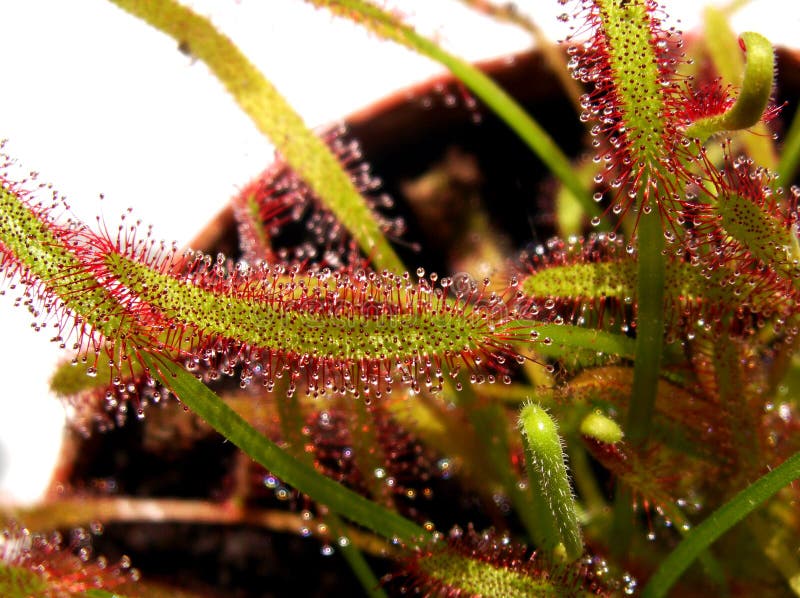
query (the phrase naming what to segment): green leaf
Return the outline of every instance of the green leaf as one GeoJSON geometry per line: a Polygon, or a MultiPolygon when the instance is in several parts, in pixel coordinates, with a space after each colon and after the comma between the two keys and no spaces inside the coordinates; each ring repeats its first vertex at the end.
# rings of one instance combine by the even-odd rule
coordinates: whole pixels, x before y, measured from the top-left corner
{"type": "Polygon", "coordinates": [[[747,53],[744,73],[739,95],[734,105],[724,113],[695,121],[685,131],[686,136],[704,141],[713,134],[730,130],[746,129],[753,126],[760,121],[768,104],[774,84],[775,59],[772,45],[764,36],[753,32],[746,32],[741,35],[747,53]]]}
{"type": "Polygon", "coordinates": [[[321,474],[311,467],[294,458],[258,432],[201,382],[183,368],[159,356],[145,353],[141,356],[151,374],[167,387],[187,406],[227,439],[284,482],[329,508],[338,514],[375,532],[391,541],[400,541],[412,543],[429,538],[428,532],[396,513],[382,507],[321,474]]]}
{"type": "MultiPolygon", "coordinates": [[[[255,278],[247,284],[220,292],[213,292],[196,284],[191,274],[179,277],[166,274],[119,253],[110,253],[104,257],[110,274],[139,301],[146,303],[163,315],[170,326],[202,331],[203,335],[232,339],[236,342],[291,355],[309,355],[353,364],[365,360],[409,359],[416,355],[432,355],[476,349],[492,334],[485,323],[451,304],[440,308],[414,300],[416,290],[399,289],[384,306],[386,312],[369,317],[369,307],[384,298],[376,289],[367,287],[359,279],[342,277],[341,281],[353,284],[336,287],[336,281],[302,277],[305,286],[298,286],[298,293],[273,287],[272,281],[255,278]]],[[[173,349],[191,351],[193,341],[188,338],[173,349]]]]}
{"type": "Polygon", "coordinates": [[[8,598],[27,598],[31,596],[44,596],[48,588],[45,580],[42,576],[27,568],[11,565],[0,560],[0,594],[8,598]]]}
{"type": "Polygon", "coordinates": [[[797,279],[797,259],[800,255],[796,238],[791,227],[791,222],[782,219],[773,211],[767,209],[768,204],[759,200],[736,193],[723,195],[714,205],[714,209],[720,218],[720,224],[726,234],[736,241],[739,246],[756,260],[769,266],[771,270],[793,281],[795,288],[800,288],[800,283],[797,279]]]}
{"type": "Polygon", "coordinates": [[[417,565],[425,577],[429,577],[428,583],[434,579],[443,590],[441,595],[489,596],[508,598],[549,597],[556,598],[564,595],[567,588],[561,587],[546,575],[539,577],[507,567],[494,566],[477,558],[470,558],[445,549],[435,550],[430,554],[419,558],[417,565]]]}
{"type": "Polygon", "coordinates": [[[558,434],[557,426],[555,422],[544,409],[530,402],[520,410],[518,424],[525,448],[526,466],[528,473],[528,480],[541,527],[538,540],[542,547],[551,551],[557,551],[559,546],[563,548],[567,561],[572,562],[579,558],[583,552],[583,541],[575,503],[566,469],[563,441],[558,434]]]}
{"type": "Polygon", "coordinates": [[[378,35],[407,47],[443,65],[503,120],[533,151],[580,203],[586,213],[591,216],[598,216],[601,212],[592,200],[588,191],[574,171],[570,161],[543,128],[510,96],[482,72],[467,62],[445,51],[432,41],[420,35],[412,28],[390,13],[364,0],[305,0],[313,5],[326,8],[334,14],[348,18],[372,31],[378,35]]]}
{"type": "Polygon", "coordinates": [[[44,289],[38,289],[37,295],[56,295],[67,310],[83,316],[86,324],[101,333],[107,338],[115,338],[130,331],[129,322],[122,319],[122,310],[117,301],[88,274],[78,259],[66,246],[70,233],[50,224],[48,210],[32,206],[23,198],[25,193],[9,185],[3,185],[0,189],[0,270],[14,267],[17,263],[30,275],[44,283],[44,289]]]}
{"type": "Polygon", "coordinates": [[[666,595],[672,586],[699,555],[705,549],[736,524],[769,499],[782,488],[794,480],[800,478],[800,451],[783,463],[740,492],[691,531],[678,546],[661,564],[656,572],[650,579],[642,594],[642,598],[659,598],[666,595]]]}
{"type": "MultiPolygon", "coordinates": [[[[731,27],[728,16],[725,11],[716,6],[707,6],[703,12],[704,34],[701,39],[714,65],[724,82],[739,85],[745,68],[745,60],[739,45],[738,36],[731,27]]],[[[743,135],[740,140],[749,155],[760,165],[770,169],[775,169],[777,162],[776,150],[770,132],[764,123],[757,123],[752,128],[753,134],[743,135]]]]}

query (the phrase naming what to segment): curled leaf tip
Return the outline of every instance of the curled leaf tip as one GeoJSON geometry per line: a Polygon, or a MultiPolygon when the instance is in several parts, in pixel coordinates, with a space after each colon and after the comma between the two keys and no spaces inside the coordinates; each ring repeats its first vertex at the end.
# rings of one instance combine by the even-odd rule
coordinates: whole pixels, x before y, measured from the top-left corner
{"type": "Polygon", "coordinates": [[[720,114],[698,119],[686,128],[686,137],[697,138],[703,141],[714,134],[726,131],[745,129],[752,127],[760,121],[768,107],[774,83],[775,63],[774,49],[768,39],[762,35],[754,32],[744,32],[740,38],[740,47],[746,52],[746,62],[739,95],[733,105],[726,111],[720,114]]]}

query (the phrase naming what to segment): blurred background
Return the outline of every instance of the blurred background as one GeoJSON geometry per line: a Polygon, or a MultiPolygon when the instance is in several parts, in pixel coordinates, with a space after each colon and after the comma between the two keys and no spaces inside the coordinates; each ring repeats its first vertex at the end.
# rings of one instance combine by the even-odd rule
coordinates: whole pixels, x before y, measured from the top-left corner
{"type": "MultiPolygon", "coordinates": [[[[21,178],[33,171],[67,198],[73,214],[92,224],[98,215],[112,228],[129,206],[145,225],[153,224],[156,237],[185,244],[219,211],[236,191],[270,162],[273,150],[204,67],[179,51],[175,42],[102,0],[1,0],[0,72],[4,82],[0,98],[0,137],[7,140],[4,151],[18,162],[10,176],[21,178]]],[[[298,0],[213,0],[188,2],[230,36],[312,126],[328,123],[399,88],[441,72],[441,67],[298,0]]],[[[48,380],[57,362],[66,357],[50,340],[49,332],[33,333],[29,313],[12,305],[16,293],[7,291],[0,305],[0,500],[31,501],[38,497],[48,481],[57,454],[65,410],[48,392],[48,380]]],[[[380,3],[400,13],[423,34],[435,38],[448,49],[468,59],[486,58],[530,48],[531,38],[517,28],[487,21],[456,0],[393,0],[380,3]]],[[[798,45],[800,4],[786,0],[751,0],[738,11],[732,23],[737,31],[752,30],[766,34],[775,44],[798,45]]],[[[552,0],[521,0],[517,5],[532,15],[552,40],[565,38],[571,25],[556,18],[570,8],[552,0]]],[[[671,0],[668,11],[678,27],[687,32],[698,26],[704,3],[693,0],[671,0]]]]}

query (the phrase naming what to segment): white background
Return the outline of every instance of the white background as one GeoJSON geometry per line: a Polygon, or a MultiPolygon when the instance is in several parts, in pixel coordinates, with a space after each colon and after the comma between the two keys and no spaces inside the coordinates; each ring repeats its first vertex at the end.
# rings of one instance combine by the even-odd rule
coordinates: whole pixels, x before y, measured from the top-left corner
{"type": "MultiPolygon", "coordinates": [[[[178,51],[174,42],[102,0],[0,0],[0,138],[9,139],[5,152],[18,160],[24,172],[35,170],[70,200],[74,214],[92,223],[98,214],[112,225],[129,205],[145,223],[157,224],[155,236],[186,243],[248,179],[262,170],[271,157],[271,148],[203,67],[178,51]]],[[[313,126],[329,122],[396,88],[439,72],[439,67],[296,0],[221,0],[192,3],[231,36],[313,126]]],[[[48,394],[47,382],[57,360],[64,358],[45,333],[33,333],[27,311],[12,307],[12,292],[0,301],[0,499],[34,500],[48,481],[61,433],[64,409],[48,394]]],[[[397,0],[386,4],[396,7],[424,32],[467,59],[485,57],[527,47],[530,37],[514,28],[485,22],[453,0],[397,0]]],[[[769,36],[775,43],[792,44],[800,27],[800,9],[794,0],[755,0],[733,20],[737,30],[753,29],[769,36]]],[[[533,11],[555,40],[568,32],[555,17],[564,10],[555,0],[521,0],[518,5],[533,11]]],[[[685,31],[696,25],[701,2],[674,0],[668,11],[685,31]]]]}

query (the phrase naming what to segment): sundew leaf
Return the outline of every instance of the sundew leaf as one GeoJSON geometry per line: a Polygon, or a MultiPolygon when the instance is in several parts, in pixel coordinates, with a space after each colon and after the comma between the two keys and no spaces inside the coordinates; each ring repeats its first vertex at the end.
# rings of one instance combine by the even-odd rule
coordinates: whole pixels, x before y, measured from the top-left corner
{"type": "MultiPolygon", "coordinates": [[[[307,392],[381,396],[399,382],[414,389],[441,389],[446,372],[455,377],[462,368],[490,373],[484,379],[507,378],[506,360],[523,357],[513,348],[515,343],[566,346],[629,356],[630,338],[527,319],[501,297],[478,289],[467,297],[449,298],[450,279],[412,281],[411,276],[357,270],[304,272],[264,265],[254,268],[171,247],[152,239],[150,231],[137,238],[135,227],[122,227],[116,240],[96,233],[78,222],[64,229],[50,223],[50,212],[35,210],[8,188],[0,197],[3,206],[0,233],[6,271],[24,271],[32,310],[56,311],[61,329],[85,335],[97,363],[106,352],[109,375],[136,376],[140,352],[152,346],[169,356],[231,375],[240,365],[243,384],[255,378],[272,388],[275,378],[288,375],[288,393],[302,388],[307,392]]],[[[87,386],[72,376],[59,376],[57,382],[67,390],[79,391],[87,386]]]]}
{"type": "Polygon", "coordinates": [[[47,584],[43,577],[28,569],[23,567],[16,567],[0,562],[0,590],[7,598],[25,598],[36,595],[43,595],[47,590],[47,584]]]}
{"type": "Polygon", "coordinates": [[[786,221],[764,209],[764,204],[760,205],[752,199],[736,193],[731,193],[715,204],[716,211],[721,217],[721,224],[723,231],[737,242],[742,249],[750,254],[757,261],[768,265],[780,275],[794,281],[795,287],[799,288],[796,276],[800,268],[798,261],[800,254],[797,249],[797,241],[791,228],[786,221]]]}
{"type": "MultiPolygon", "coordinates": [[[[363,260],[348,231],[309,186],[286,162],[278,151],[272,163],[261,173],[244,186],[230,203],[237,227],[242,259],[250,263],[261,261],[288,265],[312,263],[315,270],[324,267],[338,269],[363,260]]],[[[400,239],[405,229],[403,217],[389,217],[383,211],[394,206],[391,197],[381,189],[381,180],[372,173],[357,140],[350,136],[344,123],[322,128],[318,134],[344,169],[376,219],[381,230],[389,239],[400,239]]]]}
{"type": "Polygon", "coordinates": [[[171,330],[162,347],[198,359],[211,350],[229,356],[232,363],[247,362],[251,371],[258,368],[267,380],[289,371],[294,381],[304,369],[309,391],[364,392],[379,396],[391,387],[393,377],[400,372],[414,388],[420,378],[441,385],[443,367],[456,368],[474,356],[491,361],[495,352],[503,353],[499,334],[492,331],[485,317],[467,305],[444,300],[441,293],[391,274],[298,275],[291,285],[277,285],[276,270],[263,269],[239,276],[218,275],[214,270],[194,271],[190,267],[177,277],[119,253],[98,254],[96,267],[119,294],[136,319],[152,331],[152,339],[158,339],[162,330],[171,330]]]}
{"type": "MultiPolygon", "coordinates": [[[[607,167],[596,180],[603,182],[607,177],[614,192],[611,210],[625,212],[633,206],[639,211],[636,218],[638,256],[637,271],[637,327],[633,400],[630,404],[626,429],[629,439],[636,444],[648,437],[665,330],[664,305],[664,229],[661,218],[670,219],[674,212],[674,201],[671,192],[678,188],[681,175],[685,172],[684,159],[690,159],[674,118],[678,86],[674,80],[675,64],[670,55],[680,43],[678,36],[665,30],[653,15],[655,3],[644,0],[587,0],[581,4],[592,37],[578,49],[573,72],[578,79],[592,87],[586,100],[586,119],[595,122],[590,133],[605,140],[609,157],[607,167]]],[[[624,540],[619,545],[624,552],[624,540]]]]}
{"type": "Polygon", "coordinates": [[[800,247],[796,233],[796,216],[776,184],[775,175],[744,157],[733,158],[729,142],[723,143],[724,163],[721,169],[714,172],[711,179],[716,192],[704,197],[705,202],[687,202],[687,207],[695,212],[695,236],[700,247],[709,249],[701,259],[707,263],[710,270],[734,269],[754,288],[774,288],[773,298],[795,305],[797,293],[800,289],[800,247]]]}
{"type": "Polygon", "coordinates": [[[773,90],[775,56],[771,43],[762,35],[752,32],[746,32],[741,35],[742,48],[747,52],[747,58],[739,95],[733,105],[722,114],[705,117],[693,122],[686,130],[686,136],[697,138],[704,141],[713,134],[729,130],[745,129],[756,125],[761,119],[768,105],[773,90]]]}
{"type": "Polygon", "coordinates": [[[377,267],[400,273],[403,269],[402,264],[384,236],[375,217],[345,171],[325,143],[306,126],[301,118],[274,87],[239,50],[228,37],[217,31],[210,21],[173,0],[155,0],[144,2],[133,0],[110,0],[115,4],[173,38],[195,57],[205,63],[262,133],[266,135],[289,164],[305,181],[326,206],[350,232],[361,248],[377,267]]]}
{"type": "Polygon", "coordinates": [[[45,535],[33,532],[11,521],[0,533],[0,593],[9,598],[49,597],[96,596],[123,596],[145,595],[136,590],[140,575],[137,570],[131,568],[129,558],[123,557],[116,563],[110,563],[104,558],[93,561],[73,553],[74,546],[65,545],[59,534],[45,535]],[[110,592],[121,588],[123,593],[110,592]]]}
{"type": "Polygon", "coordinates": [[[427,596],[477,596],[519,598],[534,596],[551,597],[596,595],[601,596],[613,596],[625,584],[611,574],[601,559],[586,557],[574,563],[566,563],[546,556],[540,551],[532,551],[508,538],[489,531],[478,533],[470,526],[466,531],[455,527],[447,537],[422,545],[401,562],[401,570],[386,577],[387,586],[392,594],[403,595],[415,593],[427,596]]]}
{"type": "MultiPolygon", "coordinates": [[[[520,292],[531,300],[531,309],[558,312],[571,321],[589,320],[592,313],[597,320],[605,313],[624,322],[629,316],[626,312],[629,306],[637,310],[639,304],[638,265],[635,252],[624,251],[621,240],[610,241],[607,237],[592,237],[565,244],[553,244],[543,256],[523,257],[518,278],[520,292]]],[[[723,320],[722,314],[748,315],[753,314],[768,315],[787,312],[795,304],[788,275],[781,280],[763,275],[744,275],[717,258],[712,264],[702,257],[668,254],[664,261],[664,312],[667,318],[667,330],[674,333],[690,331],[701,322],[708,326],[737,325],[737,318],[723,320]]],[[[795,265],[787,258],[793,242],[783,222],[751,202],[740,198],[726,200],[726,207],[718,210],[732,215],[722,221],[732,220],[730,236],[749,240],[748,251],[753,255],[776,254],[773,263],[787,271],[795,265]]],[[[719,220],[710,215],[713,210],[709,207],[709,219],[715,220],[710,226],[718,226],[719,220]]]]}
{"type": "Polygon", "coordinates": [[[644,0],[621,1],[617,0],[599,0],[593,3],[590,19],[597,31],[592,41],[595,47],[585,52],[586,59],[593,61],[593,66],[603,79],[594,93],[601,103],[608,106],[619,122],[616,126],[620,139],[633,159],[632,168],[639,168],[639,173],[629,178],[654,177],[659,169],[659,158],[666,155],[670,148],[670,125],[667,119],[671,89],[663,84],[668,81],[664,61],[665,50],[659,51],[652,41],[656,31],[651,16],[652,7],[644,0]]]}
{"type": "Polygon", "coordinates": [[[45,207],[27,200],[25,191],[3,179],[0,188],[0,271],[7,276],[19,274],[28,287],[25,293],[26,303],[35,318],[44,319],[51,316],[60,321],[57,333],[52,340],[64,344],[69,335],[76,337],[73,348],[85,355],[90,352],[98,353],[102,346],[97,334],[106,339],[122,341],[116,346],[120,352],[127,339],[133,338],[136,334],[118,302],[90,276],[85,271],[68,246],[81,225],[73,222],[68,227],[58,226],[52,223],[52,206],[45,207]]]}
{"type": "Polygon", "coordinates": [[[626,336],[605,331],[561,324],[552,324],[533,321],[522,321],[509,324],[509,328],[518,327],[523,337],[526,330],[531,334],[536,334],[536,339],[542,342],[535,344],[535,351],[542,356],[558,358],[575,350],[588,351],[632,359],[635,351],[635,340],[626,336]]]}
{"type": "Polygon", "coordinates": [[[97,244],[84,259],[143,328],[147,328],[160,347],[198,360],[211,350],[234,362],[240,362],[269,380],[283,372],[292,372],[292,381],[304,376],[309,392],[362,392],[379,397],[390,389],[397,374],[416,390],[421,379],[428,388],[441,386],[445,369],[453,375],[462,367],[502,371],[505,358],[517,356],[510,343],[516,341],[546,347],[552,344],[613,354],[631,355],[631,339],[604,332],[523,319],[497,296],[481,299],[480,292],[470,301],[446,297],[447,279],[440,286],[423,279],[414,284],[408,276],[362,272],[289,273],[264,266],[257,270],[227,272],[219,266],[208,266],[202,255],[183,265],[176,256],[151,255],[142,262],[135,251],[121,251],[96,239],[97,244]]]}
{"type": "MultiPolygon", "coordinates": [[[[745,65],[744,59],[737,34],[732,29],[725,11],[715,6],[706,6],[703,15],[704,35],[700,38],[717,71],[725,82],[736,84],[741,83],[742,75],[745,65]]],[[[741,143],[747,150],[748,154],[764,167],[774,169],[777,165],[776,148],[769,131],[764,123],[757,123],[752,128],[753,135],[745,135],[740,138],[741,143]]]]}

